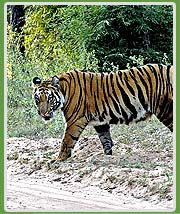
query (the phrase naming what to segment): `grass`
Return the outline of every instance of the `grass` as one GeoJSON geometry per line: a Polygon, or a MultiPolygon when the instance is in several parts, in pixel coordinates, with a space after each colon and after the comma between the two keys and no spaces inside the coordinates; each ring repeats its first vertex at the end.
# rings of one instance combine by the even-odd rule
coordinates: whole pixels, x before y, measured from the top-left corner
{"type": "Polygon", "coordinates": [[[23,107],[17,108],[9,108],[8,113],[8,137],[24,137],[32,139],[50,138],[51,137],[58,138],[62,138],[64,131],[64,123],[63,123],[61,114],[57,114],[59,115],[51,121],[47,123],[44,122],[41,117],[37,114],[37,109],[33,106],[32,105],[30,109],[24,109],[23,107]]]}

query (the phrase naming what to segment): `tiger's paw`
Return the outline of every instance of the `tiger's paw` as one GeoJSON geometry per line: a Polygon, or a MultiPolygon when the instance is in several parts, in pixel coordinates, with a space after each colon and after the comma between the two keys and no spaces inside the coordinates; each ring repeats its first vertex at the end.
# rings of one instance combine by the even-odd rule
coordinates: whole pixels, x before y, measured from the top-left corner
{"type": "Polygon", "coordinates": [[[104,149],[104,153],[107,155],[112,155],[112,149],[110,148],[106,148],[108,149],[104,149]]]}
{"type": "Polygon", "coordinates": [[[46,165],[49,171],[50,170],[58,169],[63,162],[63,160],[53,159],[49,161],[46,163],[46,165]]]}
{"type": "Polygon", "coordinates": [[[58,156],[58,157],[47,162],[47,168],[50,169],[55,169],[59,168],[60,165],[64,163],[62,162],[65,161],[68,157],[69,159],[69,156],[65,154],[64,155],[58,156]]]}

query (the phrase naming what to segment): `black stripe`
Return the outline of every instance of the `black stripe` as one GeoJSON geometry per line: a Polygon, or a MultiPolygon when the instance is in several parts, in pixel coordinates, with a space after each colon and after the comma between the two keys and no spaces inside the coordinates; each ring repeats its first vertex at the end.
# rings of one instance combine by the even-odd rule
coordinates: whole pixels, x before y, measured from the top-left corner
{"type": "Polygon", "coordinates": [[[138,91],[138,96],[139,100],[143,107],[147,112],[148,109],[148,105],[145,101],[143,93],[141,89],[141,88],[137,82],[136,84],[138,91]]]}
{"type": "Polygon", "coordinates": [[[76,72],[78,82],[79,90],[79,98],[76,106],[78,106],[78,108],[75,108],[73,112],[74,112],[78,111],[81,107],[82,99],[82,86],[80,80],[80,78],[78,72],[76,72]]]}
{"type": "MultiPolygon", "coordinates": [[[[78,118],[79,112],[79,111],[83,105],[82,104],[83,100],[82,97],[79,96],[79,99],[76,105],[75,106],[73,111],[72,114],[74,117],[75,119],[77,115],[78,118]]],[[[70,118],[69,117],[69,119],[70,119],[70,118]]]]}
{"type": "MultiPolygon", "coordinates": [[[[80,118],[78,117],[79,113],[80,112],[76,112],[76,114],[73,114],[74,118],[72,122],[68,124],[68,122],[67,124],[69,125],[67,127],[67,129],[74,125],[75,124],[76,126],[76,122],[79,121],[80,118]]],[[[84,121],[84,126],[85,128],[88,123],[89,122],[87,117],[85,117],[86,119],[86,121],[84,121]]],[[[66,121],[67,122],[67,119],[66,121]]]]}
{"type": "MultiPolygon", "coordinates": [[[[115,108],[116,112],[121,115],[120,109],[119,108],[119,104],[120,102],[118,98],[114,87],[113,79],[113,75],[114,74],[110,73],[110,84],[111,84],[113,96],[111,96],[112,94],[109,94],[109,96],[111,99],[115,108]],[[114,95],[115,99],[113,97],[114,95]]],[[[109,85],[106,86],[109,88],[109,85]]]]}
{"type": "MultiPolygon", "coordinates": [[[[109,104],[109,102],[106,96],[105,87],[103,83],[103,93],[104,95],[105,103],[107,106],[109,110],[109,116],[112,118],[117,118],[114,114],[109,104]]],[[[106,83],[108,83],[107,78],[108,80],[108,76],[106,76],[106,83]]],[[[108,85],[106,85],[106,90],[108,87],[108,85]]]]}
{"type": "Polygon", "coordinates": [[[90,77],[90,87],[91,95],[93,95],[93,78],[94,76],[91,72],[90,77]]]}
{"type": "Polygon", "coordinates": [[[118,80],[117,81],[117,85],[121,93],[123,101],[124,101],[124,103],[129,110],[133,113],[135,119],[137,116],[137,112],[135,108],[131,103],[129,97],[121,86],[118,80]]]}
{"type": "Polygon", "coordinates": [[[161,80],[160,73],[159,74],[159,93],[157,95],[155,108],[154,106],[154,113],[155,115],[159,106],[160,100],[162,97],[162,92],[164,91],[164,87],[163,89],[162,84],[163,80],[161,80]]]}
{"type": "MultiPolygon", "coordinates": [[[[106,96],[105,85],[103,83],[103,91],[105,102],[106,106],[107,104],[109,109],[109,106],[110,108],[108,100],[106,96]]],[[[107,78],[107,77],[106,76],[106,78],[107,78]]]]}
{"type": "Polygon", "coordinates": [[[73,98],[73,94],[75,94],[76,85],[76,81],[74,76],[73,73],[67,73],[69,76],[71,81],[72,79],[74,83],[73,91],[74,89],[74,91],[71,95],[70,93],[70,89],[73,89],[71,88],[73,87],[70,88],[71,84],[69,87],[69,95],[67,96],[67,100],[64,107],[63,106],[62,110],[64,113],[65,118],[66,116],[66,115],[69,109],[70,105],[71,101],[72,103],[73,98]]]}
{"type": "MultiPolygon", "coordinates": [[[[76,76],[78,81],[79,91],[79,97],[76,105],[75,106],[73,111],[71,115],[67,115],[70,117],[66,117],[66,121],[68,122],[71,118],[73,114],[74,118],[76,118],[76,116],[78,116],[80,108],[82,107],[82,100],[83,102],[82,95],[82,88],[78,72],[75,70],[76,76]]],[[[72,76],[74,77],[73,74],[72,76]]],[[[67,108],[66,111],[67,113],[67,108]]],[[[72,97],[73,99],[73,96],[72,97]]]]}
{"type": "Polygon", "coordinates": [[[86,76],[85,72],[83,72],[83,76],[84,88],[84,94],[85,98],[84,101],[84,105],[86,105],[87,94],[86,81],[86,76]]]}
{"type": "Polygon", "coordinates": [[[79,137],[76,137],[71,134],[69,134],[72,139],[76,141],[78,141],[79,137]]]}
{"type": "Polygon", "coordinates": [[[94,92],[94,96],[93,99],[94,97],[95,108],[98,114],[99,116],[100,114],[99,107],[98,106],[96,96],[96,94],[98,93],[94,92]]]}
{"type": "MultiPolygon", "coordinates": [[[[76,80],[74,76],[74,73],[71,73],[71,76],[74,81],[74,85],[76,86],[76,80]]],[[[77,72],[76,71],[76,73],[77,73],[77,72]]]]}
{"type": "Polygon", "coordinates": [[[57,97],[58,97],[59,100],[61,99],[57,91],[54,91],[54,94],[56,94],[56,96],[54,95],[54,96],[56,103],[55,105],[53,105],[53,110],[56,110],[60,106],[61,102],[60,101],[57,101],[57,97]],[[56,97],[56,96],[58,96],[56,97]]]}
{"type": "Polygon", "coordinates": [[[135,96],[135,94],[134,90],[131,86],[128,81],[127,74],[125,72],[124,76],[125,74],[126,83],[127,87],[132,95],[135,96]]]}
{"type": "Polygon", "coordinates": [[[156,114],[159,106],[160,100],[161,99],[163,94],[164,94],[165,87],[164,82],[163,67],[163,66],[159,64],[158,67],[159,65],[159,74],[158,72],[159,78],[159,85],[158,83],[160,90],[159,88],[159,92],[157,96],[156,105],[154,108],[154,114],[156,114]]]}
{"type": "Polygon", "coordinates": [[[105,125],[95,126],[94,127],[97,133],[100,133],[109,132],[110,126],[107,124],[103,124],[105,125]]]}
{"type": "Polygon", "coordinates": [[[167,109],[166,107],[166,111],[165,116],[164,114],[160,121],[164,123],[166,126],[170,128],[169,126],[172,124],[173,124],[173,101],[169,103],[167,109]]]}
{"type": "Polygon", "coordinates": [[[147,77],[148,80],[150,85],[150,92],[148,93],[149,95],[149,100],[151,112],[153,113],[153,96],[152,91],[153,93],[153,86],[151,77],[148,71],[147,71],[145,67],[143,67],[144,72],[147,77]]]}
{"type": "MultiPolygon", "coordinates": [[[[172,114],[172,112],[170,112],[171,106],[172,106],[170,103],[166,105],[165,109],[163,109],[163,113],[160,119],[161,122],[166,123],[164,122],[168,121],[169,118],[169,124],[173,122],[173,118],[168,116],[170,115],[168,114],[172,114]]],[[[166,124],[165,124],[166,126],[168,125],[166,124]]]]}
{"type": "Polygon", "coordinates": [[[97,93],[96,91],[97,95],[98,100],[99,98],[99,92],[98,81],[98,77],[96,73],[96,83],[97,91],[96,89],[97,93]]]}
{"type": "Polygon", "coordinates": [[[117,73],[119,77],[122,84],[123,84],[122,75],[122,71],[120,71],[117,73]]]}
{"type": "Polygon", "coordinates": [[[101,116],[99,116],[99,121],[102,122],[104,121],[104,118],[101,116]]]}
{"type": "Polygon", "coordinates": [[[105,115],[108,115],[106,108],[106,106],[103,100],[102,99],[103,111],[102,116],[105,120],[105,115]]]}
{"type": "Polygon", "coordinates": [[[155,113],[155,108],[156,104],[157,96],[159,92],[157,89],[158,89],[158,79],[157,72],[154,66],[152,65],[147,65],[150,69],[154,75],[156,82],[156,87],[155,85],[156,90],[151,92],[154,92],[155,96],[154,95],[153,106],[153,113],[155,113]]]}
{"type": "Polygon", "coordinates": [[[142,83],[145,88],[146,92],[146,94],[149,100],[149,92],[147,82],[145,81],[143,75],[144,77],[144,74],[141,68],[138,68],[139,72],[140,70],[141,75],[138,73],[137,73],[142,83]]]}
{"type": "MultiPolygon", "coordinates": [[[[110,79],[111,80],[112,92],[116,99],[119,104],[120,102],[120,101],[118,97],[115,89],[114,86],[113,76],[111,76],[110,79]]],[[[115,80],[117,84],[117,79],[115,79],[115,80]]]]}
{"type": "Polygon", "coordinates": [[[63,77],[61,77],[60,76],[59,81],[64,81],[68,83],[69,83],[67,79],[63,77]]]}
{"type": "Polygon", "coordinates": [[[77,124],[75,125],[82,130],[84,130],[85,127],[83,125],[83,127],[77,124]]]}
{"type": "Polygon", "coordinates": [[[109,76],[108,74],[106,77],[106,86],[108,97],[110,94],[110,87],[108,82],[109,76]]]}
{"type": "Polygon", "coordinates": [[[156,115],[160,120],[161,121],[163,117],[165,110],[166,107],[168,103],[168,93],[166,93],[164,97],[164,99],[160,105],[160,111],[158,115],[156,115]]]}
{"type": "MultiPolygon", "coordinates": [[[[129,119],[127,113],[126,112],[120,104],[120,106],[122,115],[124,119],[126,124],[130,123],[129,122],[129,119]]],[[[135,118],[138,116],[134,117],[135,118]]]]}
{"type": "Polygon", "coordinates": [[[39,92],[40,92],[44,91],[44,87],[42,85],[41,87],[43,88],[38,88],[39,92]]]}
{"type": "Polygon", "coordinates": [[[170,73],[171,65],[168,65],[167,68],[167,83],[170,84],[171,84],[170,77],[171,74],[170,73]]]}
{"type": "Polygon", "coordinates": [[[134,70],[132,67],[130,70],[131,77],[132,75],[135,79],[135,75],[134,70]]]}
{"type": "Polygon", "coordinates": [[[99,74],[101,75],[101,89],[103,87],[103,83],[104,73],[99,74]]]}
{"type": "Polygon", "coordinates": [[[117,117],[115,117],[111,119],[109,123],[112,124],[118,124],[119,120],[117,117]]]}

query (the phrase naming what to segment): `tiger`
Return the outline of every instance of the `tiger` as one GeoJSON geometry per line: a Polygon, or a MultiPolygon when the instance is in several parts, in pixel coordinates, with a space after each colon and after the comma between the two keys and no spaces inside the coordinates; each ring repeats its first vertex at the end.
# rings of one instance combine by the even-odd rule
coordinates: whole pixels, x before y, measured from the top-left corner
{"type": "Polygon", "coordinates": [[[75,69],[71,71],[62,73],[49,78],[48,80],[43,81],[38,77],[34,77],[33,82],[34,83],[33,96],[38,113],[45,121],[52,119],[55,112],[59,109],[62,111],[65,119],[65,128],[63,140],[62,139],[59,155],[55,158],[58,160],[63,161],[70,157],[71,157],[73,149],[81,134],[88,124],[95,128],[103,147],[104,154],[108,155],[112,155],[112,148],[114,144],[111,137],[110,128],[110,124],[123,124],[130,125],[130,124],[149,119],[153,114],[167,127],[173,132],[173,65],[151,64],[146,65],[130,68],[131,69],[120,70],[113,72],[96,73],[85,71],[75,69]]]}

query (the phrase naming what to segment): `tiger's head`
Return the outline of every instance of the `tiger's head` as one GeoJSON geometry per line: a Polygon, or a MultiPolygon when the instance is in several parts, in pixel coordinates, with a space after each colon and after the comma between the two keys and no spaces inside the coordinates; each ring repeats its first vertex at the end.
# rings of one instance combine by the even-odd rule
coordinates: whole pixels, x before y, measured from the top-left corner
{"type": "Polygon", "coordinates": [[[37,106],[38,113],[45,121],[49,120],[53,117],[53,113],[59,108],[62,108],[64,103],[64,97],[60,89],[59,79],[56,75],[49,80],[47,81],[40,81],[42,80],[38,77],[33,78],[33,82],[35,86],[33,92],[33,99],[34,97],[36,108],[37,106]]]}

